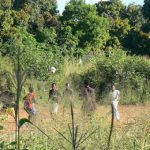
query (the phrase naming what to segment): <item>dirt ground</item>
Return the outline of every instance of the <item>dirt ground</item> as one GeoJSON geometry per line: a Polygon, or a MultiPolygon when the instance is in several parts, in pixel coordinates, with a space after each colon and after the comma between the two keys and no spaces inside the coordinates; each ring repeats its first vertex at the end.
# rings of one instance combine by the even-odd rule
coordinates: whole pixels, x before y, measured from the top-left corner
{"type": "MultiPolygon", "coordinates": [[[[150,119],[150,105],[119,105],[119,111],[121,116],[121,120],[119,121],[118,126],[122,127],[127,125],[136,123],[136,120],[141,119],[150,119]]],[[[10,116],[8,116],[6,120],[3,123],[4,129],[0,131],[0,135],[2,136],[3,135],[4,137],[7,136],[14,134],[15,130],[15,124],[14,119],[10,116]]],[[[44,122],[44,124],[48,124],[52,120],[50,116],[49,110],[47,106],[37,106],[37,108],[39,111],[40,116],[41,116],[40,121],[44,122]]],[[[96,112],[96,114],[102,117],[108,117],[108,121],[110,121],[111,115],[111,107],[109,106],[98,106],[96,112]]],[[[23,110],[25,109],[21,108],[20,113],[20,118],[27,118],[28,116],[28,114],[23,110]]],[[[75,115],[80,113],[81,112],[80,109],[75,109],[75,115]]],[[[60,110],[59,114],[57,114],[61,117],[59,118],[63,117],[62,110],[60,110]]],[[[26,129],[24,128],[21,130],[25,131],[26,129]]],[[[70,115],[69,112],[68,110],[68,115],[70,115]]],[[[2,124],[1,122],[0,124],[2,124]]]]}

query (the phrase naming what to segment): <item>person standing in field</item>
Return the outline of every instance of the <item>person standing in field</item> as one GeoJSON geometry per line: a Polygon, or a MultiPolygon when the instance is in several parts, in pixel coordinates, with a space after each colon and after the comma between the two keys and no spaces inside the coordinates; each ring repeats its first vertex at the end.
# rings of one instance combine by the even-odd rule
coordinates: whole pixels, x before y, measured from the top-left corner
{"type": "Polygon", "coordinates": [[[35,114],[36,116],[37,111],[35,107],[36,102],[37,104],[36,99],[36,93],[34,92],[34,88],[33,87],[29,87],[29,93],[23,98],[24,102],[24,108],[25,110],[29,115],[28,119],[31,120],[31,119],[35,114]]]}
{"type": "Polygon", "coordinates": [[[33,87],[29,87],[29,98],[34,108],[35,106],[36,103],[37,105],[37,96],[35,92],[33,87]]]}
{"type": "Polygon", "coordinates": [[[56,86],[56,83],[52,83],[52,86],[50,90],[49,91],[49,99],[48,99],[50,103],[50,110],[52,114],[57,114],[58,112],[59,104],[59,100],[60,96],[59,98],[59,93],[56,86]]]}
{"type": "Polygon", "coordinates": [[[95,111],[96,107],[96,101],[95,94],[95,90],[89,86],[89,82],[88,81],[84,81],[84,87],[82,91],[81,96],[83,98],[82,109],[83,113],[86,114],[90,115],[95,111]]]}
{"type": "Polygon", "coordinates": [[[73,90],[71,88],[69,83],[66,83],[66,85],[65,89],[63,93],[63,96],[71,96],[73,92],[73,90]]]}
{"type": "Polygon", "coordinates": [[[63,115],[64,113],[66,108],[69,108],[70,104],[71,101],[72,103],[73,99],[73,90],[71,88],[69,83],[66,83],[65,88],[65,90],[63,92],[63,115]]]}
{"type": "Polygon", "coordinates": [[[28,114],[29,115],[28,118],[30,121],[34,121],[32,120],[30,119],[34,117],[33,116],[36,114],[36,110],[33,106],[33,104],[29,97],[29,95],[27,95],[23,98],[24,102],[24,109],[28,114]]]}
{"type": "Polygon", "coordinates": [[[120,120],[120,114],[118,110],[118,104],[120,95],[120,91],[118,89],[117,91],[115,85],[112,85],[112,93],[111,91],[112,103],[113,107],[114,117],[118,120],[120,120]]]}

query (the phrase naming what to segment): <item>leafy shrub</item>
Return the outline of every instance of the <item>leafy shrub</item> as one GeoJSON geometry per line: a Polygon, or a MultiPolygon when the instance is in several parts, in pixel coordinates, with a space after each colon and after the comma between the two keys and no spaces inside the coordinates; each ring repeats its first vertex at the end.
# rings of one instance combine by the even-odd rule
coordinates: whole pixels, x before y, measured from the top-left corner
{"type": "MultiPolygon", "coordinates": [[[[104,54],[104,53],[99,56],[97,56],[96,61],[96,67],[92,67],[88,70],[77,77],[79,81],[75,81],[75,83],[78,83],[80,87],[84,79],[88,79],[91,83],[92,86],[96,88],[98,101],[105,102],[108,100],[108,94],[111,88],[111,84],[116,84],[120,91],[121,89],[121,99],[122,103],[127,104],[129,103],[148,102],[149,100],[150,95],[148,91],[150,90],[150,64],[149,60],[143,57],[132,56],[128,56],[124,51],[120,50],[111,50],[113,51],[109,51],[109,56],[104,54]]],[[[76,75],[74,75],[73,78],[74,79],[76,75]]]]}

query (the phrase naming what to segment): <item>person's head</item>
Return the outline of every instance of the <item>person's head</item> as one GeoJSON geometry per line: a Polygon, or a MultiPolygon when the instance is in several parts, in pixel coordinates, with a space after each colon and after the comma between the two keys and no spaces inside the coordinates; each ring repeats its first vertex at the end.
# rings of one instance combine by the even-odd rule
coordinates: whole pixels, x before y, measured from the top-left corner
{"type": "Polygon", "coordinates": [[[115,85],[112,85],[112,91],[115,91],[116,89],[115,85]]]}
{"type": "Polygon", "coordinates": [[[54,89],[55,91],[56,87],[56,83],[52,83],[52,89],[54,89]]]}
{"type": "Polygon", "coordinates": [[[33,87],[29,87],[29,91],[31,94],[34,90],[34,88],[33,87]]]}
{"type": "Polygon", "coordinates": [[[84,87],[86,87],[86,89],[89,85],[89,81],[88,80],[84,80],[84,87]]]}
{"type": "Polygon", "coordinates": [[[68,83],[66,83],[66,88],[69,88],[70,86],[70,84],[68,83]]]}

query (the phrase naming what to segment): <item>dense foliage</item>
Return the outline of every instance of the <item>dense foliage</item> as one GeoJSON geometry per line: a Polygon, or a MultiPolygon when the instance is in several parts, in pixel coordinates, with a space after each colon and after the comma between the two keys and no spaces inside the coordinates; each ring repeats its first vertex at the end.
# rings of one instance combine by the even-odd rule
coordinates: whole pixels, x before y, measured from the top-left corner
{"type": "MultiPolygon", "coordinates": [[[[132,4],[125,6],[121,0],[101,1],[94,5],[86,4],[85,0],[70,0],[66,5],[62,15],[57,11],[57,0],[0,0],[0,74],[2,77],[0,80],[0,86],[7,85],[9,90],[16,92],[14,111],[15,109],[16,137],[15,142],[7,143],[0,139],[0,148],[5,149],[12,148],[17,145],[17,149],[40,149],[44,146],[48,149],[61,149],[63,146],[69,148],[64,141],[53,132],[51,132],[52,142],[49,142],[50,139],[46,139],[40,134],[32,135],[32,131],[24,137],[20,136],[20,127],[19,112],[20,102],[23,92],[26,94],[25,88],[32,84],[37,86],[37,91],[42,93],[46,101],[46,95],[50,85],[48,82],[57,82],[59,87],[64,87],[66,82],[71,83],[74,89],[75,96],[71,98],[79,100],[80,91],[83,85],[84,78],[90,80],[90,85],[96,89],[96,99],[98,103],[110,103],[109,94],[111,85],[115,83],[121,92],[121,103],[125,104],[148,103],[150,99],[150,63],[149,59],[150,51],[150,0],[145,0],[143,6],[132,4]],[[56,74],[50,75],[49,67],[54,66],[57,68],[56,74]],[[37,85],[35,84],[42,81],[42,84],[37,85]]],[[[114,132],[114,138],[112,144],[112,149],[143,149],[149,146],[147,142],[150,138],[146,132],[148,124],[140,126],[143,128],[140,130],[138,126],[133,126],[131,133],[136,130],[135,134],[125,136],[126,140],[120,138],[124,133],[114,132]],[[118,145],[118,140],[122,143],[118,145]]],[[[83,137],[88,141],[83,144],[83,148],[92,149],[94,144],[95,149],[106,149],[108,138],[108,124],[103,125],[104,121],[103,117],[97,118],[91,117],[90,122],[85,123],[85,120],[81,120],[83,127],[87,125],[87,131],[98,125],[102,125],[100,129],[87,140],[87,133],[81,135],[80,141],[83,137]]],[[[52,129],[61,123],[61,129],[62,133],[66,133],[66,137],[70,137],[65,128],[66,118],[61,116],[61,119],[50,122],[52,129]]],[[[69,135],[73,138],[70,143],[74,141],[74,135],[78,136],[78,125],[76,129],[72,125],[73,132],[69,135]]],[[[47,127],[42,131],[38,126],[34,126],[45,135],[50,131],[47,127]]],[[[0,125],[0,130],[3,130],[3,126],[0,125]]],[[[43,125],[42,118],[39,122],[43,125]]],[[[43,101],[44,105],[47,102],[43,101]]],[[[79,116],[80,120],[83,117],[79,116]]]]}
{"type": "Polygon", "coordinates": [[[96,63],[96,68],[99,73],[98,75],[101,79],[95,77],[94,72],[92,77],[96,87],[101,89],[99,91],[101,94],[102,89],[100,88],[115,81],[119,79],[121,84],[126,78],[130,79],[139,81],[149,80],[148,76],[149,74],[148,59],[147,61],[140,57],[132,56],[127,57],[126,54],[148,55],[150,54],[150,31],[149,24],[150,20],[149,15],[149,0],[145,0],[143,6],[132,4],[126,6],[119,0],[114,0],[109,2],[101,1],[94,5],[86,4],[84,0],[71,0],[66,5],[62,15],[59,14],[57,8],[57,2],[54,0],[37,0],[33,1],[29,0],[25,0],[21,1],[17,0],[14,1],[10,0],[1,0],[0,7],[0,52],[3,57],[11,58],[11,60],[16,60],[19,51],[21,62],[21,68],[26,71],[29,76],[33,76],[40,80],[48,80],[49,78],[48,68],[51,66],[56,66],[58,74],[56,81],[61,82],[61,77],[65,74],[64,69],[64,61],[83,59],[87,57],[95,57],[96,63]],[[118,67],[121,69],[121,74],[116,74],[118,67]],[[133,70],[128,69],[128,65],[133,65],[133,70]],[[123,76],[127,70],[130,75],[123,76]],[[123,53],[123,56],[118,54],[123,53]],[[116,64],[116,69],[114,65],[114,64],[116,64]]]}
{"type": "Polygon", "coordinates": [[[78,85],[77,89],[81,87],[83,84],[84,79],[88,79],[93,87],[95,87],[97,95],[97,101],[101,103],[105,103],[110,102],[109,94],[111,89],[112,84],[115,84],[117,88],[118,88],[122,91],[121,98],[121,103],[126,104],[145,103],[149,102],[150,94],[149,95],[150,85],[150,61],[143,57],[132,56],[128,56],[124,51],[117,49],[115,50],[117,51],[109,51],[109,56],[104,53],[99,56],[95,57],[91,57],[88,61],[94,62],[95,60],[95,65],[77,75],[76,73],[72,75],[72,80],[78,85]]]}
{"type": "MultiPolygon", "coordinates": [[[[116,47],[121,47],[125,50],[134,54],[149,55],[149,13],[149,2],[150,1],[146,0],[143,7],[138,5],[132,4],[126,6],[119,0],[114,0],[110,2],[100,2],[95,5],[86,4],[84,0],[72,0],[68,3],[67,3],[64,11],[62,15],[59,15],[57,9],[57,2],[54,0],[46,1],[37,0],[33,1],[29,0],[24,1],[14,0],[16,1],[8,0],[1,0],[0,7],[0,30],[0,46],[7,44],[11,44],[11,38],[17,37],[16,33],[22,30],[32,37],[30,44],[32,49],[37,49],[41,51],[50,51],[54,55],[64,56],[68,55],[74,57],[82,56],[91,51],[98,51],[105,50],[116,47]]],[[[6,49],[1,51],[3,55],[9,54],[10,50],[6,49]]]]}

